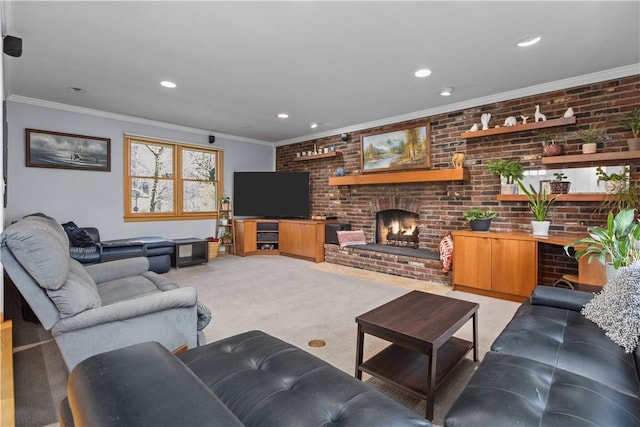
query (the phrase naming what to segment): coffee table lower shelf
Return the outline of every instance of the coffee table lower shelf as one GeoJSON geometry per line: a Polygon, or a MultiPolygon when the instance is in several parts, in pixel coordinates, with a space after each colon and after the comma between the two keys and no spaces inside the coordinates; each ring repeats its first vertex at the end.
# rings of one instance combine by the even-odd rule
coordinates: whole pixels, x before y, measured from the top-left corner
{"type": "MultiPolygon", "coordinates": [[[[427,381],[427,375],[429,368],[429,360],[428,356],[395,344],[392,344],[359,366],[360,370],[397,386],[425,400],[429,394],[429,385],[427,381]]],[[[437,350],[436,365],[436,386],[444,379],[454,366],[461,361],[473,347],[472,342],[453,337],[437,350]]]]}

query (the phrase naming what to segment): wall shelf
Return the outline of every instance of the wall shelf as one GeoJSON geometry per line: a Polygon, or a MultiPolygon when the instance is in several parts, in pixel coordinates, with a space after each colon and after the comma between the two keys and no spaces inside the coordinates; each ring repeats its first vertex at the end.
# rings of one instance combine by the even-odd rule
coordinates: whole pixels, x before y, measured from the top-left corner
{"type": "Polygon", "coordinates": [[[640,159],[640,150],[638,151],[629,151],[611,152],[588,154],[582,154],[558,156],[543,157],[541,161],[542,164],[559,164],[578,163],[597,162],[619,160],[640,159]]]}
{"type": "Polygon", "coordinates": [[[461,138],[466,139],[503,134],[525,131],[568,125],[576,123],[576,118],[574,116],[567,118],[549,119],[549,120],[516,125],[508,127],[491,128],[486,130],[479,130],[474,132],[470,131],[464,132],[461,134],[461,138]]]}
{"type": "Polygon", "coordinates": [[[427,170],[419,171],[414,171],[394,172],[370,174],[352,175],[337,177],[329,177],[329,186],[344,185],[362,185],[385,184],[411,183],[422,182],[455,181],[463,181],[469,179],[469,171],[461,167],[456,169],[427,170]]]}
{"type": "Polygon", "coordinates": [[[297,161],[305,161],[324,158],[338,157],[342,157],[342,152],[336,151],[332,152],[305,156],[297,157],[296,157],[292,160],[297,161]]]}
{"type": "MultiPolygon", "coordinates": [[[[547,200],[554,196],[556,197],[556,201],[560,201],[567,202],[565,201],[580,202],[599,202],[608,200],[616,196],[606,193],[572,193],[568,194],[554,194],[547,196],[547,200]]],[[[499,201],[519,201],[528,202],[527,196],[523,194],[500,194],[495,198],[499,201]]]]}

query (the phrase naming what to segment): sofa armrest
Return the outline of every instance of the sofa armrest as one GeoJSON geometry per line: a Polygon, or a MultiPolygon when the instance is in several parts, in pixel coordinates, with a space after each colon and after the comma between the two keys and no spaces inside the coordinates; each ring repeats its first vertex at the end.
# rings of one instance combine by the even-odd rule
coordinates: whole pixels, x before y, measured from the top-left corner
{"type": "MultiPolygon", "coordinates": [[[[174,308],[193,307],[194,313],[196,312],[197,294],[195,288],[187,287],[147,295],[88,310],[71,317],[60,319],[53,327],[51,331],[54,336],[76,330],[83,329],[105,323],[125,320],[143,316],[152,313],[160,312],[174,308]]],[[[194,331],[197,326],[194,320],[194,331]]]]}
{"type": "Polygon", "coordinates": [[[557,287],[543,286],[537,286],[532,293],[530,299],[531,304],[536,305],[542,305],[577,311],[579,312],[583,307],[588,302],[593,298],[594,294],[586,292],[557,287]]]}
{"type": "Polygon", "coordinates": [[[149,270],[149,260],[145,257],[134,257],[136,258],[131,258],[112,261],[86,266],[84,267],[96,284],[102,283],[123,278],[142,274],[149,270]]]}
{"type": "MultiPolygon", "coordinates": [[[[61,403],[61,414],[72,415],[72,425],[85,426],[121,426],[125,425],[172,426],[184,425],[199,426],[239,427],[243,425],[203,382],[177,358],[156,342],[147,342],[96,355],[81,362],[70,373],[68,383],[68,400],[61,403]]],[[[71,424],[66,420],[64,426],[71,424]]]]}

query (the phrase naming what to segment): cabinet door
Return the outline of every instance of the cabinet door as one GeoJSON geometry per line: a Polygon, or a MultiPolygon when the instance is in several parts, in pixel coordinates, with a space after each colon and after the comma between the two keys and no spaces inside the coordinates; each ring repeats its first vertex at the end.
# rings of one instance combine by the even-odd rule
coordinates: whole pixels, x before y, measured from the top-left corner
{"type": "Polygon", "coordinates": [[[308,224],[297,222],[280,221],[281,232],[280,249],[281,253],[311,259],[315,259],[316,225],[312,223],[308,224]]]}
{"type": "Polygon", "coordinates": [[[499,292],[526,297],[530,295],[537,282],[537,242],[505,239],[494,239],[492,242],[492,268],[493,290],[499,292]]]}
{"type": "Polygon", "coordinates": [[[454,236],[453,275],[454,284],[459,285],[489,290],[492,288],[491,265],[492,256],[491,247],[491,239],[482,237],[454,236]]]}
{"type": "Polygon", "coordinates": [[[256,221],[248,220],[243,220],[241,221],[236,221],[235,227],[236,229],[236,244],[237,246],[236,251],[239,256],[243,256],[248,255],[257,251],[256,231],[257,231],[256,221]]]}

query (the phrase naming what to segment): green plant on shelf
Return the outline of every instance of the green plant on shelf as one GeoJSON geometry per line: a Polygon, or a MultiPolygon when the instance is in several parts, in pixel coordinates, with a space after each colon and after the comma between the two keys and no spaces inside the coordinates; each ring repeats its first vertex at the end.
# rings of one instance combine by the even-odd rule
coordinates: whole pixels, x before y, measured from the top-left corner
{"type": "Polygon", "coordinates": [[[567,179],[567,177],[564,173],[558,172],[553,174],[556,181],[564,181],[562,180],[567,179]]]}
{"type": "Polygon", "coordinates": [[[544,188],[541,192],[537,192],[530,183],[529,190],[520,180],[516,180],[520,188],[526,195],[529,201],[529,208],[537,221],[545,221],[550,207],[556,202],[556,197],[547,198],[548,194],[544,188]]]}
{"type": "Polygon", "coordinates": [[[472,207],[468,209],[463,213],[463,217],[468,221],[472,221],[478,219],[492,219],[496,217],[497,213],[493,212],[489,209],[484,209],[472,207]]]}

